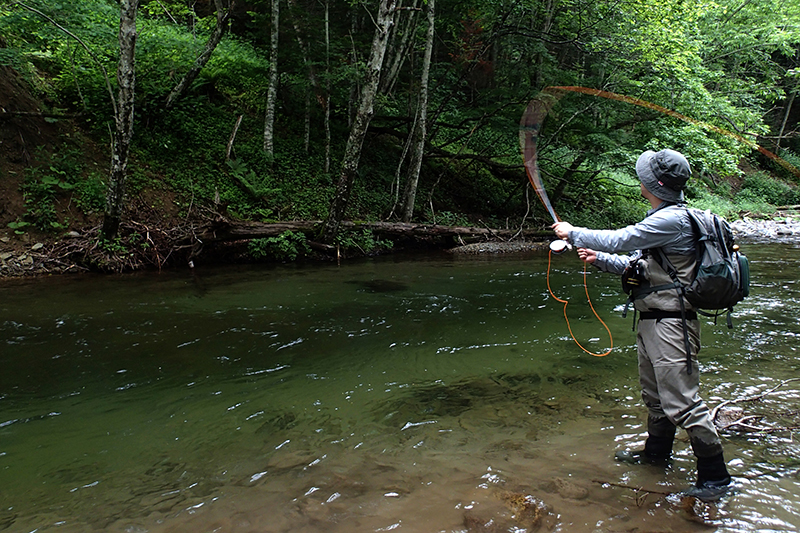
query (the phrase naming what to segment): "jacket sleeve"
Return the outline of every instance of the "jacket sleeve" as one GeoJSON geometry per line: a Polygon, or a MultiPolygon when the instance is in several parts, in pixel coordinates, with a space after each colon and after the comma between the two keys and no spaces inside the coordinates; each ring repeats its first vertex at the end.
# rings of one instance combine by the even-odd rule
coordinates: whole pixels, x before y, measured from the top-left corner
{"type": "Polygon", "coordinates": [[[603,252],[597,252],[597,258],[594,262],[593,265],[602,271],[620,275],[624,272],[625,268],[629,265],[631,258],[630,256],[624,256],[615,254],[611,254],[603,252]]]}
{"type": "Polygon", "coordinates": [[[575,247],[587,248],[600,252],[606,252],[614,254],[632,252],[638,250],[663,247],[667,253],[691,253],[691,228],[687,220],[678,215],[671,209],[661,209],[638,223],[616,230],[592,230],[585,228],[574,228],[569,234],[569,239],[575,247]],[[685,241],[688,235],[688,250],[683,250],[685,241]]]}

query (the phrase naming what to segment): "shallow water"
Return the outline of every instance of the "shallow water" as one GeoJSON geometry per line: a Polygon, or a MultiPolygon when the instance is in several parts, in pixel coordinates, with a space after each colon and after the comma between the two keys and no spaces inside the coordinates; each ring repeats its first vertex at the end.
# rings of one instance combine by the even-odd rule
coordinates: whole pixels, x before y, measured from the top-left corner
{"type": "MultiPolygon", "coordinates": [[[[593,304],[613,333],[614,351],[607,357],[588,356],[570,339],[560,305],[547,292],[545,255],[464,259],[445,255],[421,258],[382,258],[335,265],[250,267],[105,277],[85,276],[3,282],[0,295],[0,531],[252,532],[469,531],[796,531],[800,525],[800,463],[791,432],[777,429],[799,425],[800,382],[787,382],[762,399],[740,405],[776,432],[724,432],[726,457],[736,482],[736,492],[719,505],[692,505],[673,495],[693,482],[694,462],[683,432],[670,468],[630,467],[613,462],[613,451],[642,443],[646,413],[640,403],[630,317],[622,320],[618,279],[590,271],[588,282],[593,304]]],[[[752,296],[736,308],[734,331],[708,321],[703,327],[703,396],[711,406],[764,392],[797,375],[800,299],[798,246],[742,245],[753,263],[752,296]]],[[[608,335],[591,313],[583,297],[582,265],[574,256],[555,257],[550,282],[556,295],[572,300],[567,312],[577,337],[589,349],[602,353],[609,345],[608,335]]]]}

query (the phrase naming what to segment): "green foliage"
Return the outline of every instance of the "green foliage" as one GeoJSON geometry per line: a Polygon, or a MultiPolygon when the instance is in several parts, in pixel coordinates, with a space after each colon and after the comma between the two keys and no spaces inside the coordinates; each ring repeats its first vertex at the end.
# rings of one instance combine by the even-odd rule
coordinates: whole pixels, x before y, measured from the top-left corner
{"type": "Polygon", "coordinates": [[[787,205],[791,205],[800,203],[800,189],[796,186],[774,178],[763,172],[756,172],[746,176],[737,197],[738,200],[753,201],[759,200],[775,206],[787,205]]]}
{"type": "Polygon", "coordinates": [[[80,179],[74,186],[75,195],[74,199],[79,208],[85,213],[89,214],[94,213],[102,213],[105,208],[107,186],[103,177],[98,173],[94,172],[88,174],[84,179],[80,179]]]}
{"type": "Polygon", "coordinates": [[[59,202],[63,205],[73,203],[86,214],[103,212],[105,205],[106,185],[102,176],[98,171],[85,173],[83,155],[79,148],[62,145],[59,150],[49,156],[41,149],[39,156],[47,162],[37,166],[27,167],[20,189],[23,194],[26,211],[23,218],[33,226],[43,231],[60,230],[66,228],[68,221],[59,219],[56,207],[59,202]]]}
{"type": "Polygon", "coordinates": [[[448,211],[442,211],[433,213],[428,210],[428,222],[439,225],[452,226],[458,226],[467,227],[471,225],[468,219],[465,215],[448,211]]]}
{"type": "Polygon", "coordinates": [[[780,157],[791,167],[791,170],[785,168],[777,164],[773,165],[773,168],[776,173],[787,178],[795,183],[800,183],[800,159],[800,155],[789,149],[782,149],[779,153],[780,157]]]}
{"type": "Polygon", "coordinates": [[[564,210],[559,213],[561,217],[577,226],[596,228],[614,228],[636,223],[644,218],[649,207],[642,199],[626,195],[624,190],[617,190],[618,194],[594,197],[592,201],[578,207],[566,206],[564,210]]]}
{"type": "Polygon", "coordinates": [[[29,222],[17,220],[7,223],[7,227],[14,230],[15,234],[20,235],[26,233],[26,228],[30,227],[31,225],[29,222]]]}
{"type": "Polygon", "coordinates": [[[251,257],[258,260],[269,259],[284,261],[294,261],[299,257],[304,257],[311,251],[305,235],[300,232],[286,231],[278,236],[251,240],[248,245],[248,252],[251,257]]]}
{"type": "MultiPolygon", "coordinates": [[[[753,149],[735,136],[774,135],[763,117],[781,106],[798,81],[791,74],[800,40],[800,3],[760,0],[689,4],[635,0],[620,4],[579,0],[503,2],[449,0],[437,8],[437,52],[431,72],[428,143],[414,217],[443,224],[500,223],[528,216],[545,225],[549,217],[527,187],[519,156],[518,124],[525,103],[547,85],[582,85],[634,96],[698,120],[691,125],[650,109],[587,95],[568,94],[555,103],[543,125],[539,141],[541,174],[559,215],[577,224],[609,228],[640,219],[646,208],[639,195],[632,164],[643,149],[675,148],[686,153],[696,173],[686,194],[691,202],[714,204],[727,211],[769,209],[777,203],[797,203],[793,176],[781,167],[769,168],[786,182],[757,175],[745,176],[740,192],[725,184],[742,176],[738,165],[753,149]]],[[[168,112],[163,109],[164,98],[197,58],[216,22],[210,1],[198,8],[182,0],[144,1],[138,18],[136,123],[128,191],[166,187],[184,216],[190,207],[210,206],[233,218],[262,220],[325,219],[337,183],[352,113],[371,40],[370,16],[362,9],[354,16],[351,3],[330,6],[330,49],[324,47],[322,10],[315,4],[282,20],[279,105],[275,128],[275,155],[270,159],[263,153],[263,120],[268,76],[269,2],[253,2],[247,18],[241,14],[187,94],[168,112]],[[324,172],[324,113],[314,98],[306,109],[311,65],[331,104],[332,165],[324,172]],[[224,153],[237,117],[244,116],[229,162],[224,153]],[[305,38],[310,66],[294,42],[294,23],[305,38]],[[306,112],[309,119],[310,147],[304,145],[306,112]]],[[[98,61],[107,69],[113,87],[117,80],[119,4],[105,0],[26,1],[81,38],[91,52],[39,15],[5,2],[0,8],[0,64],[13,66],[54,109],[81,110],[82,120],[104,143],[113,124],[110,99],[98,61]]],[[[344,217],[355,220],[382,220],[392,211],[397,196],[395,175],[416,106],[425,24],[418,25],[395,85],[381,92],[344,217]]],[[[64,199],[91,213],[104,208],[104,175],[80,167],[81,154],[64,155],[28,172],[24,185],[27,213],[16,226],[57,227],[56,205],[64,199]]],[[[340,246],[367,254],[388,245],[362,233],[343,235],[340,246]]],[[[291,256],[294,237],[282,236],[276,242],[256,242],[252,253],[291,256]]],[[[785,150],[780,155],[797,166],[800,158],[785,150]]],[[[398,50],[389,48],[387,69],[398,50]]]]}
{"type": "Polygon", "coordinates": [[[365,229],[339,233],[337,239],[337,243],[346,253],[357,251],[364,255],[371,255],[390,250],[393,246],[393,242],[388,240],[383,240],[376,238],[371,229],[365,229]]]}
{"type": "Polygon", "coordinates": [[[128,247],[121,236],[118,236],[110,240],[101,238],[98,242],[98,247],[104,252],[108,254],[123,255],[128,253],[128,247]]]}
{"type": "Polygon", "coordinates": [[[74,185],[66,179],[66,172],[52,165],[48,169],[42,172],[40,168],[29,167],[21,187],[26,209],[25,218],[33,225],[39,229],[45,231],[57,229],[62,229],[66,226],[58,220],[55,203],[60,192],[74,189],[74,185]]]}
{"type": "Polygon", "coordinates": [[[274,187],[269,175],[260,176],[245,163],[239,160],[230,159],[226,162],[236,180],[239,183],[255,198],[266,198],[274,195],[280,192],[280,188],[274,187]]]}

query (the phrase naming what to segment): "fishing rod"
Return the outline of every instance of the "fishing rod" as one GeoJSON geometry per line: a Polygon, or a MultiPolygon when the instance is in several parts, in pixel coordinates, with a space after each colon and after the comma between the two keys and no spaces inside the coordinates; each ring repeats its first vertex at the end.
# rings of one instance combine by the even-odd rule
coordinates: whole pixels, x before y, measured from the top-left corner
{"type": "MultiPolygon", "coordinates": [[[[800,170],[774,153],[766,149],[744,136],[687,116],[659,105],[640,99],[603,90],[577,86],[548,86],[538,96],[530,101],[521,119],[519,132],[520,144],[527,176],[537,195],[555,223],[561,221],[553,208],[541,179],[538,163],[537,141],[544,120],[551,109],[567,92],[579,93],[619,101],[657,111],[709,131],[730,137],[758,151],[796,176],[800,178],[800,170]]],[[[600,354],[594,353],[582,346],[573,334],[566,311],[568,302],[555,296],[550,287],[549,279],[552,255],[562,253],[572,248],[568,242],[561,240],[551,241],[548,261],[547,282],[548,290],[553,298],[564,304],[564,315],[571,337],[581,349],[594,356],[604,356],[610,353],[613,348],[613,339],[607,326],[597,314],[590,299],[586,282],[588,264],[584,263],[584,286],[589,304],[594,314],[608,332],[611,346],[605,353],[600,354]]]]}
{"type": "MultiPolygon", "coordinates": [[[[545,94],[530,101],[521,119],[519,131],[520,143],[526,173],[530,182],[541,202],[552,218],[554,223],[561,222],[551,203],[540,177],[537,155],[537,140],[543,121],[550,109],[558,100],[555,96],[549,97],[545,94]]],[[[551,242],[548,257],[548,265],[546,278],[548,291],[555,300],[564,304],[563,313],[571,338],[585,352],[594,356],[600,357],[610,354],[613,348],[613,338],[609,329],[597,313],[593,305],[588,291],[587,278],[588,265],[584,262],[583,283],[587,299],[592,312],[608,333],[610,344],[608,350],[602,353],[596,353],[584,347],[577,339],[573,333],[567,312],[569,301],[557,297],[552,290],[550,284],[550,273],[553,254],[560,254],[573,248],[566,240],[556,240],[551,242]]]]}

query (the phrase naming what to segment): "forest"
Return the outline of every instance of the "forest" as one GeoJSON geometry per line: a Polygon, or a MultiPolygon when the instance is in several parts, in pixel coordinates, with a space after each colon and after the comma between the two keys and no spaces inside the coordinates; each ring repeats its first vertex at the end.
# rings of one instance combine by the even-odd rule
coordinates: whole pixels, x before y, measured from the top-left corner
{"type": "Polygon", "coordinates": [[[677,149],[686,155],[694,168],[686,201],[730,218],[773,215],[777,207],[800,204],[800,103],[794,104],[800,83],[800,2],[775,0],[721,0],[714,2],[619,0],[352,0],[2,0],[0,8],[0,219],[6,244],[40,242],[65,264],[114,269],[185,262],[205,255],[255,261],[379,253],[416,240],[523,239],[543,233],[553,221],[529,183],[520,150],[520,118],[531,100],[546,102],[547,112],[537,132],[537,160],[542,182],[559,217],[580,226],[613,227],[641,220],[645,212],[633,166],[642,150],[677,149]],[[447,231],[445,227],[474,228],[474,233],[447,231]]]}

